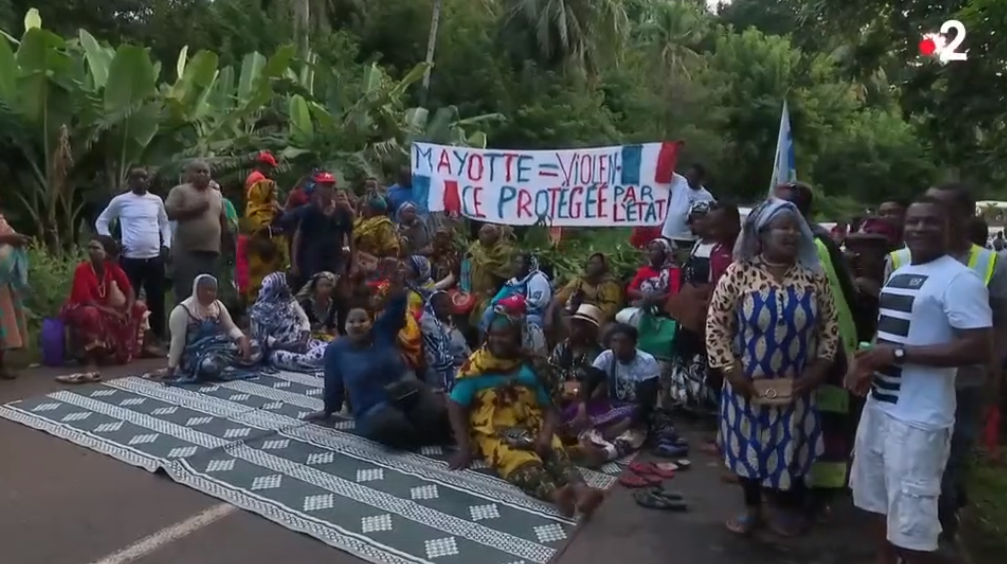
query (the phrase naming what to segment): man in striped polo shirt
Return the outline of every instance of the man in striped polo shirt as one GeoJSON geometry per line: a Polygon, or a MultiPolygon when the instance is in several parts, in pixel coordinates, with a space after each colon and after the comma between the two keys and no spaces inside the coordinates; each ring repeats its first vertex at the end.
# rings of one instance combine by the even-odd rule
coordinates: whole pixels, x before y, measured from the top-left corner
{"type": "MultiPolygon", "coordinates": [[[[994,354],[987,362],[977,365],[959,367],[956,379],[956,406],[955,423],[950,455],[944,475],[940,505],[941,522],[946,539],[953,539],[957,534],[958,512],[966,503],[966,489],[967,467],[987,412],[999,396],[1000,363],[994,354]]],[[[951,220],[948,246],[950,255],[975,273],[983,282],[987,289],[994,322],[994,351],[1004,350],[1007,345],[1007,261],[1000,260],[995,252],[971,241],[971,227],[976,207],[975,199],[965,187],[955,182],[929,189],[926,194],[940,202],[949,213],[951,220]]],[[[903,249],[890,254],[885,278],[892,270],[909,262],[910,250],[903,249]]]]}
{"type": "Polygon", "coordinates": [[[967,267],[949,255],[950,213],[944,203],[932,197],[925,197],[908,207],[904,236],[912,259],[892,272],[881,292],[877,342],[869,351],[857,353],[856,387],[870,391],[857,432],[850,482],[856,507],[877,515],[876,521],[881,562],[895,564],[898,555],[908,564],[928,564],[935,561],[941,529],[938,508],[942,477],[949,455],[952,430],[955,423],[955,368],[986,363],[991,354],[992,316],[984,283],[967,267]]]}

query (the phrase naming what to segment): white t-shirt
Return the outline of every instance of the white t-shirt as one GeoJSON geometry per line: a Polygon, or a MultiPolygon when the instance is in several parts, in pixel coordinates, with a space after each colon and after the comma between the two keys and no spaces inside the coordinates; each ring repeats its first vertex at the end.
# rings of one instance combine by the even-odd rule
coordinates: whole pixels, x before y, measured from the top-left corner
{"type": "Polygon", "coordinates": [[[96,220],[95,230],[101,235],[110,235],[110,223],[116,219],[121,224],[123,256],[127,258],[148,259],[159,256],[161,247],[171,247],[172,235],[163,201],[159,196],[148,192],[142,195],[127,192],[114,197],[96,220]]]}
{"type": "Polygon", "coordinates": [[[674,240],[696,240],[687,223],[689,211],[695,202],[714,200],[713,196],[704,188],[692,189],[685,177],[674,173],[670,188],[670,196],[668,206],[668,212],[662,230],[662,237],[674,240]]]}
{"type": "Polygon", "coordinates": [[[638,349],[634,358],[630,363],[624,364],[618,361],[610,349],[600,353],[593,363],[593,367],[605,373],[610,383],[614,380],[615,390],[609,389],[610,398],[622,401],[635,401],[635,389],[637,383],[660,377],[660,367],[654,356],[638,349]]]}
{"type": "MultiPolygon", "coordinates": [[[[987,291],[982,281],[975,273],[949,255],[925,264],[902,266],[892,273],[881,292],[877,339],[878,344],[921,346],[949,343],[955,338],[954,331],[987,328],[992,327],[992,316],[987,291]]],[[[955,389],[956,367],[943,368],[906,364],[902,366],[891,366],[874,374],[869,401],[894,418],[913,426],[931,430],[953,428],[956,408],[955,389]]]]}

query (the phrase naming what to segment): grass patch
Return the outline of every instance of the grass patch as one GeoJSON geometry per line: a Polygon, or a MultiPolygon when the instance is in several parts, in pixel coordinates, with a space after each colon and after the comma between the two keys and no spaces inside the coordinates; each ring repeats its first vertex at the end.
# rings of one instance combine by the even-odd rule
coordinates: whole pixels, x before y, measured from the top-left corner
{"type": "Polygon", "coordinates": [[[984,461],[977,461],[970,476],[969,501],[973,506],[966,512],[962,530],[963,538],[969,548],[971,556],[977,564],[985,564],[1002,563],[1007,550],[1007,464],[984,461]]]}

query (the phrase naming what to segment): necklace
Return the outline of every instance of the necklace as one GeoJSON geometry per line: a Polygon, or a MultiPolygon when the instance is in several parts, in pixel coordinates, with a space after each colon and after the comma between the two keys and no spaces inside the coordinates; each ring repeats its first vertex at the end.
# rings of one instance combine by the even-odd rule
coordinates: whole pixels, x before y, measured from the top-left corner
{"type": "Polygon", "coordinates": [[[101,299],[105,298],[107,294],[107,289],[105,283],[105,275],[108,270],[104,270],[100,279],[92,263],[91,269],[95,276],[98,281],[98,294],[101,299]]]}

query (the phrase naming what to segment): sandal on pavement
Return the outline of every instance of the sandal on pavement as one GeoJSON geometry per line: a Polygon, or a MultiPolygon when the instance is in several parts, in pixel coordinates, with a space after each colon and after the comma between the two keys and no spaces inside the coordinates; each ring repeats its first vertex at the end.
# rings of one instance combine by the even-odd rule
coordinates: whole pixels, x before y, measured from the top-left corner
{"type": "Polygon", "coordinates": [[[625,487],[633,489],[659,485],[662,481],[660,477],[654,476],[645,476],[631,473],[622,475],[618,480],[619,483],[625,487]]]}
{"type": "Polygon", "coordinates": [[[741,513],[731,518],[725,524],[727,529],[733,533],[744,536],[751,535],[760,523],[760,518],[756,515],[748,513],[741,513]]]}
{"type": "Polygon", "coordinates": [[[643,476],[656,476],[662,478],[669,479],[674,477],[675,465],[669,465],[666,463],[657,464],[649,462],[639,461],[634,461],[627,467],[630,471],[643,476]]]}
{"type": "Polygon", "coordinates": [[[681,498],[674,498],[669,495],[662,495],[662,491],[657,488],[652,488],[644,490],[640,490],[634,493],[634,499],[638,505],[650,509],[679,512],[684,512],[688,510],[687,504],[681,498]]]}
{"type": "Polygon", "coordinates": [[[56,377],[56,381],[66,384],[75,385],[97,382],[101,380],[100,374],[96,372],[85,372],[83,373],[77,373],[66,375],[56,377]]]}

